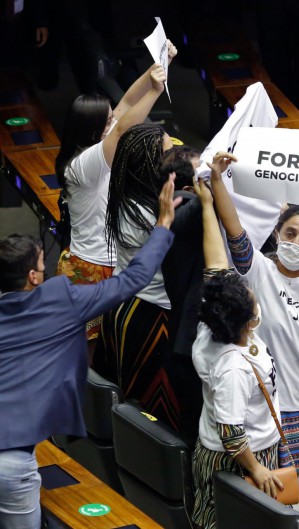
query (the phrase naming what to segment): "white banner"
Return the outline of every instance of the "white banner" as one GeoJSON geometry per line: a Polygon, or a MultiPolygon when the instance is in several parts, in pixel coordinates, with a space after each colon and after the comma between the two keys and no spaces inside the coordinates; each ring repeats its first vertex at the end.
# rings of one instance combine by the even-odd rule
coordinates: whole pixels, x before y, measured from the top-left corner
{"type": "MultiPolygon", "coordinates": [[[[151,35],[144,39],[144,42],[153,58],[154,62],[162,66],[167,78],[168,76],[168,47],[166,35],[160,18],[154,17],[157,22],[157,26],[151,35]]],[[[169,101],[171,101],[168,88],[167,81],[165,83],[165,88],[169,98],[169,101]]]]}
{"type": "MultiPolygon", "coordinates": [[[[201,155],[202,164],[197,171],[199,177],[210,177],[210,170],[205,162],[211,162],[214,155],[217,151],[226,151],[235,153],[235,149],[238,144],[239,134],[243,127],[276,127],[278,119],[270,99],[262,83],[258,82],[248,87],[244,96],[238,102],[235,106],[235,109],[222,128],[214,137],[201,155]]],[[[270,197],[263,201],[243,196],[234,192],[231,177],[230,167],[227,172],[223,174],[223,180],[231,196],[237,210],[242,225],[246,230],[253,244],[256,248],[260,249],[271,233],[279,217],[282,199],[278,199],[279,202],[270,201],[270,197]]]]}
{"type": "Polygon", "coordinates": [[[255,127],[256,128],[245,127],[240,130],[234,154],[238,158],[238,162],[231,164],[234,191],[239,194],[254,198],[299,204],[299,130],[294,129],[276,128],[278,129],[255,127]]]}

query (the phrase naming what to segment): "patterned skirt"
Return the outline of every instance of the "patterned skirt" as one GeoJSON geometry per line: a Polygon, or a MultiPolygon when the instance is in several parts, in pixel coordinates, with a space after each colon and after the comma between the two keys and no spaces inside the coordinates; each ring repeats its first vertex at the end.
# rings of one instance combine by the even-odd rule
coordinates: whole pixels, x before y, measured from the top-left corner
{"type": "MultiPolygon", "coordinates": [[[[69,248],[67,248],[61,253],[56,271],[56,275],[65,275],[75,284],[94,284],[104,279],[112,277],[113,267],[94,264],[83,260],[71,254],[69,248]]],[[[100,316],[90,321],[86,325],[86,334],[87,340],[97,339],[100,331],[102,315],[98,315],[100,316]]]]}
{"type": "MultiPolygon", "coordinates": [[[[193,457],[193,476],[195,491],[195,502],[193,514],[193,521],[198,525],[204,529],[216,529],[213,489],[212,475],[214,471],[219,470],[232,472],[244,478],[244,470],[235,459],[224,452],[220,452],[212,451],[204,447],[198,438],[193,457]]],[[[271,447],[261,451],[255,452],[255,456],[260,463],[270,469],[278,468],[278,442],[271,447]]]]}
{"type": "Polygon", "coordinates": [[[136,399],[147,412],[178,430],[180,410],[175,390],[175,377],[174,368],[171,361],[168,344],[168,321],[169,311],[139,298],[134,297],[102,316],[102,329],[94,356],[93,367],[98,373],[119,385],[122,389],[126,398],[136,399]]]}
{"type": "Polygon", "coordinates": [[[282,428],[288,444],[287,448],[281,441],[279,444],[279,466],[282,467],[290,466],[293,460],[297,469],[299,468],[299,412],[281,412],[282,428]]]}

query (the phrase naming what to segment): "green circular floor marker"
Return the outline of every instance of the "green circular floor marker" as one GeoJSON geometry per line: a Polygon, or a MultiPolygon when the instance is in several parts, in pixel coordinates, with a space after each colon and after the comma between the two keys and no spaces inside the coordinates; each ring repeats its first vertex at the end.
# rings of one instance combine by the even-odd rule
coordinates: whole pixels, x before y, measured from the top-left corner
{"type": "Polygon", "coordinates": [[[86,516],[102,516],[107,514],[111,511],[110,507],[104,504],[99,504],[95,503],[97,504],[88,504],[84,505],[79,508],[79,513],[86,516]]]}
{"type": "Polygon", "coordinates": [[[222,53],[217,56],[218,59],[222,61],[234,61],[239,59],[240,57],[240,55],[236,53],[222,53]]]}
{"type": "Polygon", "coordinates": [[[14,117],[5,121],[6,124],[10,126],[19,126],[27,124],[30,122],[30,119],[23,117],[14,117]]]}

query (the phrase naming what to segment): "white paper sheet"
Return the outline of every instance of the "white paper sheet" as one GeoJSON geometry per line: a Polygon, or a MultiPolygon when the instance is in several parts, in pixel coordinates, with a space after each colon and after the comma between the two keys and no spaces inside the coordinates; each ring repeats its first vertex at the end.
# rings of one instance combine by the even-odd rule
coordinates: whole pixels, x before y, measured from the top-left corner
{"type": "MultiPolygon", "coordinates": [[[[151,35],[144,39],[144,42],[153,58],[154,62],[161,65],[165,72],[167,78],[168,76],[168,51],[167,40],[165,32],[160,18],[154,17],[157,22],[157,26],[151,35]]],[[[165,88],[169,98],[170,103],[171,101],[167,81],[165,83],[165,88]]]]}

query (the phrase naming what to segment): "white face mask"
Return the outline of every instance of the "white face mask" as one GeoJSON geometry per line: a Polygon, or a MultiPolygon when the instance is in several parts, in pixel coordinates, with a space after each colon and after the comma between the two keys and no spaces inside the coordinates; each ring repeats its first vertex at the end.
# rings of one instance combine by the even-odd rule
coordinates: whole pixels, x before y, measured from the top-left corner
{"type": "Polygon", "coordinates": [[[282,265],[289,270],[294,271],[299,271],[299,245],[295,243],[285,241],[281,241],[279,237],[278,239],[277,256],[282,265]]]}
{"type": "Polygon", "coordinates": [[[262,319],[261,307],[259,303],[257,303],[257,316],[256,316],[250,319],[254,320],[253,321],[257,322],[257,323],[253,329],[254,331],[261,325],[262,319]]]}

